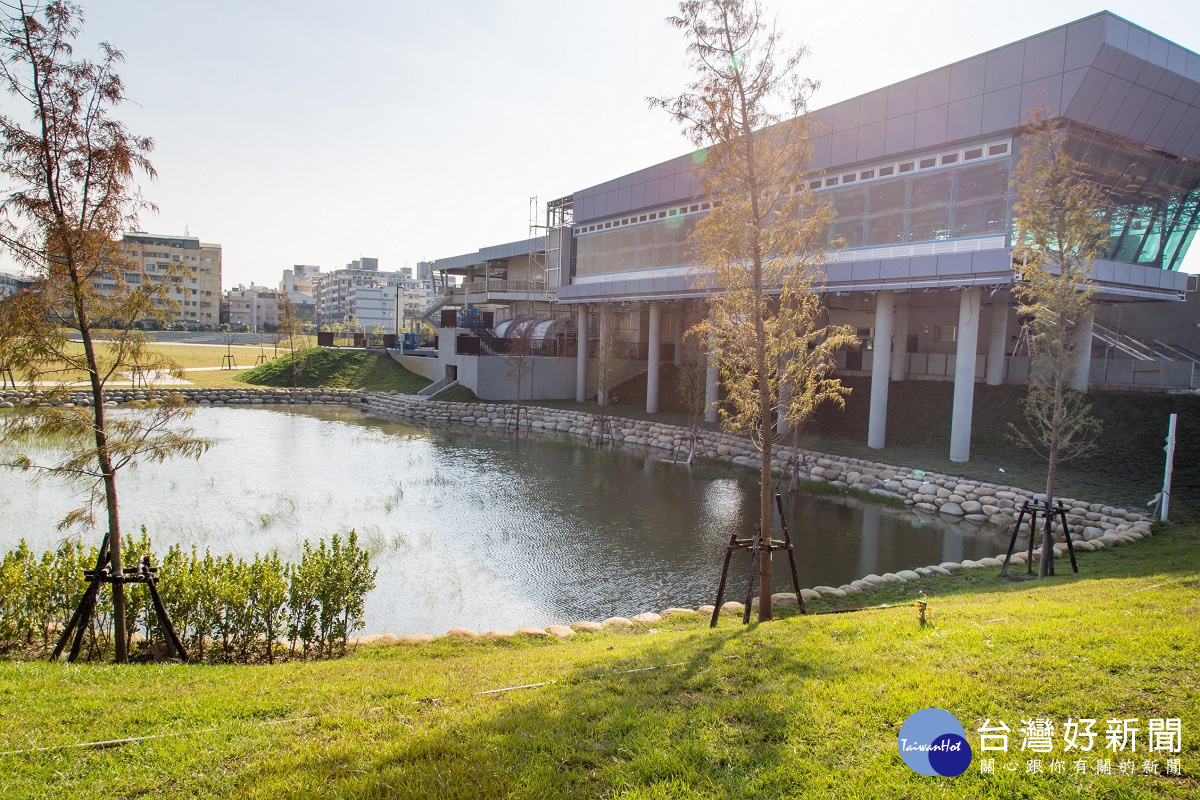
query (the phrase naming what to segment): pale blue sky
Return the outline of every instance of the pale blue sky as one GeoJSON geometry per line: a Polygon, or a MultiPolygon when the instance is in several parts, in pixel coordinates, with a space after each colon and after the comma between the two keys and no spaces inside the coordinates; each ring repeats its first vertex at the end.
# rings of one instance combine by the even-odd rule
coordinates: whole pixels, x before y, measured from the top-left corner
{"type": "MultiPolygon", "coordinates": [[[[224,285],[278,282],[282,270],[300,262],[334,269],[361,255],[378,256],[384,270],[526,237],[531,194],[545,201],[680,154],[689,149],[677,126],[662,112],[647,108],[646,96],[678,93],[687,79],[682,35],[663,21],[677,6],[669,0],[456,0],[338,3],[207,0],[84,0],[87,41],[107,40],[127,53],[123,75],[133,101],[122,114],[134,131],[155,137],[158,181],[143,187],[161,211],[142,220],[145,231],[192,235],[224,246],[224,285]]],[[[932,0],[814,3],[766,0],[791,38],[812,48],[804,72],[822,82],[814,108],[836,102],[1106,9],[1200,52],[1200,7],[1192,0],[1092,3],[1073,0],[992,2],[932,0]]],[[[1184,268],[1200,273],[1197,245],[1184,268]]]]}

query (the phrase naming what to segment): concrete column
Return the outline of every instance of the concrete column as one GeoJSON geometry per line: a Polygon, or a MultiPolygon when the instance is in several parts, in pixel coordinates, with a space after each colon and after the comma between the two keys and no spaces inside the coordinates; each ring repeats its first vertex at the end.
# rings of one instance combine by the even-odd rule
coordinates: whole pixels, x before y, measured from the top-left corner
{"type": "Polygon", "coordinates": [[[576,320],[578,341],[577,352],[576,379],[576,402],[583,403],[586,397],[587,361],[588,337],[588,304],[579,304],[576,309],[576,320]]]}
{"type": "Polygon", "coordinates": [[[662,302],[649,302],[649,308],[646,407],[647,413],[657,413],[659,404],[659,389],[662,331],[662,302]]]}
{"type": "Polygon", "coordinates": [[[950,461],[965,462],[969,460],[972,423],[974,383],[980,312],[980,290],[977,286],[961,290],[958,323],[958,337],[956,354],[950,456],[950,461]]]}
{"type": "Polygon", "coordinates": [[[895,304],[894,313],[894,328],[891,367],[891,381],[904,381],[907,375],[908,355],[907,349],[909,332],[910,309],[907,303],[898,300],[895,304]]]}
{"type": "Polygon", "coordinates": [[[986,368],[986,384],[992,386],[1001,385],[1004,381],[1006,357],[1008,312],[1009,308],[1007,302],[994,301],[990,305],[990,317],[989,340],[986,368]]]}
{"type": "Polygon", "coordinates": [[[1076,343],[1076,362],[1071,381],[1071,388],[1076,391],[1087,392],[1089,383],[1091,356],[1091,348],[1093,336],[1094,313],[1088,312],[1080,321],[1078,327],[1078,337],[1076,343]]]}
{"type": "Polygon", "coordinates": [[[704,418],[706,422],[714,422],[718,420],[717,404],[719,396],[718,391],[719,372],[711,351],[705,354],[706,371],[705,398],[705,409],[704,418]]]}
{"type": "Polygon", "coordinates": [[[875,449],[883,449],[885,441],[888,389],[890,378],[894,313],[894,291],[884,290],[877,293],[874,332],[874,348],[872,356],[872,369],[868,431],[868,447],[875,449]]]}
{"type": "Polygon", "coordinates": [[[685,331],[684,324],[684,319],[685,301],[677,301],[674,305],[674,365],[681,365],[683,362],[683,335],[685,331]]]}

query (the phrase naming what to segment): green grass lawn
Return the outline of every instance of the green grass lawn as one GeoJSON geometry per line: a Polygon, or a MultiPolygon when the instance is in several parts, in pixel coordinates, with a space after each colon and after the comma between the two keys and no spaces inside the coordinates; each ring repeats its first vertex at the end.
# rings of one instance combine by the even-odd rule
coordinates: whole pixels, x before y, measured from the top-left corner
{"type": "MultiPolygon", "coordinates": [[[[369,646],[340,661],[251,667],[0,664],[0,783],[5,797],[186,797],[689,798],[1196,797],[1200,790],[1200,527],[1176,526],[1136,544],[1081,556],[1081,572],[1042,581],[1000,581],[993,570],[975,570],[856,598],[862,608],[890,602],[890,609],[795,616],[745,628],[727,614],[714,632],[701,621],[672,618],[630,634],[581,634],[570,640],[438,641],[427,646],[369,646]],[[909,771],[898,756],[896,736],[906,717],[925,706],[945,708],[962,720],[973,748],[985,718],[1011,727],[1008,753],[994,753],[997,775],[980,774],[980,754],[959,778],[928,778],[909,771]],[[1182,718],[1182,777],[1141,774],[1142,761],[1155,759],[1162,773],[1167,753],[1146,753],[1144,736],[1150,718],[1182,718]],[[1099,735],[1085,775],[1078,775],[1058,733],[1069,718],[1096,718],[1099,735]],[[1020,752],[1022,719],[1049,718],[1057,724],[1054,753],[1042,755],[1043,772],[1026,773],[1030,752],[1020,752]],[[1104,750],[1106,720],[1138,718],[1141,730],[1133,756],[1104,750]],[[111,749],[76,749],[74,743],[160,735],[111,749]],[[910,603],[924,591],[931,624],[922,628],[910,603]],[[1095,775],[1092,763],[1111,757],[1114,775],[1095,775]],[[1131,756],[1138,774],[1120,775],[1119,761],[1131,756]],[[1049,774],[1053,758],[1066,760],[1067,774],[1049,774]],[[540,686],[484,695],[478,692],[532,684],[540,686]]],[[[817,600],[812,613],[834,608],[817,600]]]]}
{"type": "MultiPolygon", "coordinates": [[[[372,391],[397,391],[403,393],[414,393],[430,384],[429,380],[407,370],[387,354],[367,350],[311,348],[296,353],[301,362],[300,385],[308,387],[348,388],[365,388],[372,391]]],[[[286,387],[291,385],[291,355],[284,355],[261,366],[241,373],[235,379],[241,383],[262,386],[286,387]]]]}

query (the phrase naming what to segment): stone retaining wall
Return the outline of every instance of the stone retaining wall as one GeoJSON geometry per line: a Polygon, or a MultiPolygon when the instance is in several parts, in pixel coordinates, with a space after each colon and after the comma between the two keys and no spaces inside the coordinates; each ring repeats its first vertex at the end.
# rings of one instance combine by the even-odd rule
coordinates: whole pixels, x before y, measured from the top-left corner
{"type": "MultiPolygon", "coordinates": [[[[357,406],[367,401],[367,394],[358,390],[338,389],[242,388],[220,388],[208,389],[182,387],[178,388],[139,389],[125,388],[107,389],[103,393],[105,407],[115,407],[129,403],[148,402],[168,395],[182,395],[186,403],[204,406],[244,405],[344,405],[357,406]]],[[[29,390],[0,390],[0,408],[8,408],[40,402],[64,406],[90,406],[92,402],[91,390],[81,387],[66,394],[52,396],[29,390]]]]}
{"type": "MultiPolygon", "coordinates": [[[[798,459],[801,478],[874,496],[898,500],[914,509],[951,518],[1012,528],[1022,504],[1035,498],[1034,491],[870,461],[778,446],[773,451],[772,469],[781,474],[792,458],[798,459]]],[[[443,402],[407,395],[370,394],[365,407],[373,413],[415,422],[469,425],[492,430],[517,428],[517,407],[508,404],[443,402]]],[[[1116,507],[1061,498],[1075,540],[1092,541],[1108,534],[1136,530],[1148,534],[1151,522],[1144,514],[1116,507]]],[[[686,428],[662,423],[609,417],[603,434],[614,441],[656,448],[685,458],[691,447],[690,433],[686,428]]],[[[601,423],[594,414],[522,405],[519,424],[522,429],[565,434],[588,442],[601,439],[601,423]]],[[[758,469],[759,456],[748,439],[724,433],[701,430],[697,440],[697,457],[758,469]]],[[[1061,529],[1056,520],[1054,528],[1062,539],[1061,529]]]]}

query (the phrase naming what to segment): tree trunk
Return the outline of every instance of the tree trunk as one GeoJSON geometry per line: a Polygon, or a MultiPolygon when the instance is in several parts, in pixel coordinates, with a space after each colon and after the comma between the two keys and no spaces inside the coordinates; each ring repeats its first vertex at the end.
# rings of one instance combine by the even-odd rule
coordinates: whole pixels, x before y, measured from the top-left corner
{"type": "MultiPolygon", "coordinates": [[[[1045,495],[1046,513],[1043,532],[1042,555],[1039,567],[1039,578],[1048,577],[1053,553],[1054,537],[1052,527],[1053,514],[1052,510],[1054,497],[1059,446],[1059,433],[1063,424],[1062,395],[1062,370],[1057,368],[1054,389],[1054,413],[1049,442],[1047,479],[1045,495]]],[[[1029,535],[1034,536],[1032,528],[1029,535]]]]}

